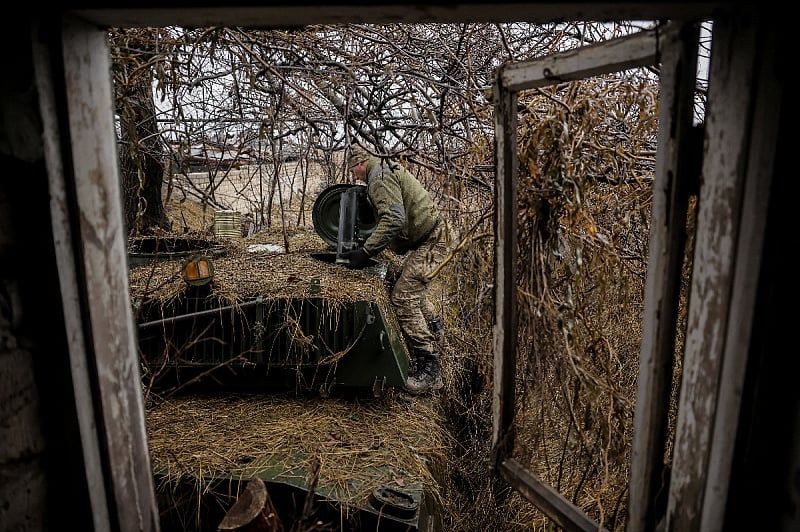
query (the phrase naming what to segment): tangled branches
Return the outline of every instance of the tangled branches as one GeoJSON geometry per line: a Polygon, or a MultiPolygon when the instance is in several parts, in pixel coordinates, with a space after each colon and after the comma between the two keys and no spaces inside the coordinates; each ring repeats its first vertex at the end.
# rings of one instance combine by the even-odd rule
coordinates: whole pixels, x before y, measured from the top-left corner
{"type": "Polygon", "coordinates": [[[527,24],[456,24],[311,26],[298,30],[257,31],[234,28],[151,28],[111,31],[110,36],[123,157],[129,224],[140,230],[154,224],[164,226],[158,195],[146,192],[160,190],[161,178],[154,162],[166,170],[167,199],[175,186],[204,204],[230,209],[219,193],[230,179],[231,165],[252,165],[255,170],[233,188],[253,190],[251,208],[260,222],[269,225],[274,202],[284,215],[289,192],[276,184],[289,161],[300,161],[301,185],[291,185],[305,198],[310,168],[316,166],[327,183],[348,180],[339,152],[355,141],[376,152],[399,157],[433,177],[428,184],[440,195],[452,194],[453,182],[475,179],[475,166],[490,164],[493,133],[492,106],[485,96],[495,70],[503,61],[543,55],[634,30],[632,24],[602,25],[561,23],[542,26],[527,24]],[[189,177],[199,158],[207,160],[200,167],[209,177],[200,184],[189,177]]]}
{"type": "Polygon", "coordinates": [[[559,87],[551,93],[524,95],[519,150],[521,159],[518,264],[519,361],[518,386],[523,398],[517,454],[544,478],[608,527],[621,526],[631,440],[631,426],[637,371],[657,121],[657,82],[644,74],[620,78],[596,79],[559,87]]]}

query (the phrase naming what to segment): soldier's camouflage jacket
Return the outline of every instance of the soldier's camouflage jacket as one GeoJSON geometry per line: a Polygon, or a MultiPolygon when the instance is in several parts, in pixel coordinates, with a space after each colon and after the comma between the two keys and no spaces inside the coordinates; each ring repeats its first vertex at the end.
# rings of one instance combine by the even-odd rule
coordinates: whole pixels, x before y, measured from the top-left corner
{"type": "Polygon", "coordinates": [[[367,165],[368,187],[368,196],[377,212],[378,225],[364,244],[364,248],[372,257],[387,247],[398,253],[403,254],[423,243],[436,225],[439,217],[438,212],[429,194],[416,178],[398,163],[373,157],[369,159],[367,165]]]}

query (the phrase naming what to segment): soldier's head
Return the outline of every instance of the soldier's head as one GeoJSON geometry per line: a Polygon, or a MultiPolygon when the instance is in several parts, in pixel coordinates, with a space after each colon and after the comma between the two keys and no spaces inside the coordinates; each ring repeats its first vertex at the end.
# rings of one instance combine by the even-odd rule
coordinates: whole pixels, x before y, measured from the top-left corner
{"type": "Polygon", "coordinates": [[[349,155],[347,161],[348,169],[353,172],[356,178],[364,181],[366,177],[366,163],[370,156],[370,154],[363,147],[354,144],[350,148],[349,155]]]}

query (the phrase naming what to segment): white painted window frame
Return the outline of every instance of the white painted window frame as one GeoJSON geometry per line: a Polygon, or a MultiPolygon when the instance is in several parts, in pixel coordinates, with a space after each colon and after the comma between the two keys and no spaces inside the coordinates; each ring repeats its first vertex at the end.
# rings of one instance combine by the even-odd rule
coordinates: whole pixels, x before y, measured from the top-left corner
{"type": "Polygon", "coordinates": [[[516,310],[517,186],[518,163],[516,149],[517,92],[523,90],[661,63],[661,83],[658,150],[656,169],[648,267],[642,348],[631,486],[631,522],[647,523],[654,520],[653,508],[663,456],[677,313],[677,298],[684,248],[680,235],[685,226],[690,176],[686,176],[687,144],[690,130],[698,36],[697,25],[672,23],[662,27],[606,42],[534,60],[508,64],[499,70],[494,86],[495,102],[497,175],[495,231],[496,237],[494,355],[493,444],[495,466],[503,477],[559,525],[568,530],[598,530],[598,525],[576,506],[513,458],[517,338],[516,310]]]}

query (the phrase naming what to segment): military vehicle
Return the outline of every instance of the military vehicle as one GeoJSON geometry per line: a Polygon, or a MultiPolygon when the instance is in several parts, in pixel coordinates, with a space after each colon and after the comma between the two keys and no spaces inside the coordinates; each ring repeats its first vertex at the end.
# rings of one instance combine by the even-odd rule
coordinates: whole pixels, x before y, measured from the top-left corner
{"type": "Polygon", "coordinates": [[[294,246],[300,250],[265,254],[254,239],[231,245],[193,241],[182,247],[178,238],[161,245],[143,241],[130,250],[132,299],[138,326],[140,355],[148,400],[148,427],[164,529],[215,530],[250,478],[262,479],[277,513],[287,524],[312,518],[337,530],[439,530],[441,500],[435,480],[440,466],[435,458],[424,455],[425,442],[441,431],[435,415],[408,416],[425,408],[393,389],[403,389],[409,369],[409,356],[388,298],[387,264],[374,260],[362,270],[351,269],[341,254],[363,244],[377,224],[363,186],[335,185],[324,190],[313,204],[312,218],[319,245],[294,246]],[[312,419],[292,429],[282,445],[266,431],[276,433],[276,421],[288,409],[296,419],[319,408],[332,408],[317,415],[348,430],[308,447],[313,428],[322,425],[312,419]],[[327,457],[350,452],[359,459],[334,482],[317,455],[324,448],[327,457]],[[227,465],[210,465],[231,440],[251,442],[226,458],[227,465]],[[422,450],[403,459],[397,449],[415,448],[422,450]],[[218,421],[203,430],[195,428],[214,417],[218,421]],[[417,425],[403,426],[413,417],[417,425]],[[207,462],[194,464],[202,454],[207,462]],[[220,402],[220,394],[234,394],[220,402]],[[370,440],[369,448],[358,448],[370,440]]]}

